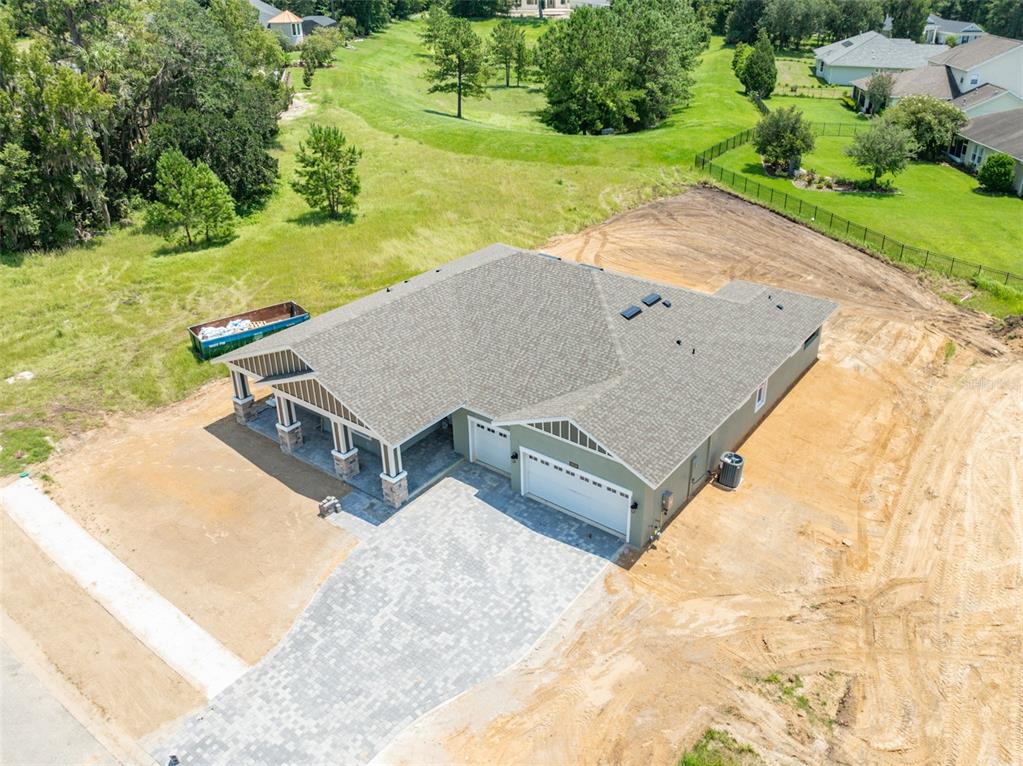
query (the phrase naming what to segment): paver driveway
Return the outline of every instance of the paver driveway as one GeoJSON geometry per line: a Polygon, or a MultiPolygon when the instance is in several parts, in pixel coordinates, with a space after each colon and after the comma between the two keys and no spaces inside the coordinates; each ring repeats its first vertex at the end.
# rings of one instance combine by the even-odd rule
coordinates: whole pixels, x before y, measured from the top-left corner
{"type": "Polygon", "coordinates": [[[390,519],[337,568],[279,646],[257,666],[212,701],[209,707],[150,750],[162,765],[174,753],[185,766],[246,763],[311,765],[366,763],[397,733],[425,712],[515,662],[613,558],[621,542],[611,536],[513,493],[507,480],[474,465],[463,465],[390,519]]]}

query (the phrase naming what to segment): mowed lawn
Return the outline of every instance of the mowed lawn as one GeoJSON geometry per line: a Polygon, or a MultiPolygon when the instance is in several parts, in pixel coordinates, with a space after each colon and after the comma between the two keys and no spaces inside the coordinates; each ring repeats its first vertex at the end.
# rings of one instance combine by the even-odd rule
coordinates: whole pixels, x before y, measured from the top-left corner
{"type": "MultiPolygon", "coordinates": [[[[976,179],[948,165],[922,162],[914,163],[893,179],[897,194],[821,191],[796,188],[788,179],[767,177],[754,149],[748,144],[723,155],[715,161],[730,170],[753,176],[760,182],[908,243],[994,268],[1023,275],[1023,200],[1010,195],[988,195],[978,192],[976,179]]],[[[802,166],[821,175],[857,179],[865,177],[865,172],[855,166],[842,150],[850,143],[850,138],[826,136],[817,138],[815,149],[803,158],[802,166]]]]}
{"type": "MultiPolygon", "coordinates": [[[[545,103],[536,87],[491,88],[491,99],[467,101],[464,121],[453,118],[454,96],[428,93],[422,74],[428,63],[418,38],[421,22],[403,22],[338,54],[335,68],[317,71],[309,99],[315,108],[282,126],[279,143],[281,186],[263,210],[245,219],[234,242],[193,252],[173,252],[161,240],[128,227],[66,252],[3,259],[0,268],[0,302],[6,311],[0,340],[1,379],[28,370],[36,377],[0,388],[0,473],[13,470],[39,452],[40,440],[101,423],[109,412],[138,410],[181,398],[201,383],[224,374],[224,367],[196,361],[189,349],[185,327],[196,322],[291,298],[317,314],[496,241],[536,247],[553,235],[573,231],[651,197],[675,191],[696,178],[690,169],[694,153],[755,123],[759,114],[742,95],[729,67],[732,52],[715,39],[696,74],[693,102],[657,129],[631,136],[559,136],[539,122],[535,114],[545,103]],[[337,124],[364,153],[359,169],[363,187],[354,224],[323,222],[290,188],[297,145],[311,122],[337,124]]],[[[541,31],[536,22],[524,22],[532,39],[541,31]]]]}

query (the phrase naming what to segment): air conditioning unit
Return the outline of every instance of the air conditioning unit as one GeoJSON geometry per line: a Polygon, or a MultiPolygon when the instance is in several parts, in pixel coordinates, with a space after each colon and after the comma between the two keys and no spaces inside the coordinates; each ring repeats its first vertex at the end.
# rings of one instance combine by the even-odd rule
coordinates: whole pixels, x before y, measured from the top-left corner
{"type": "Polygon", "coordinates": [[[738,488],[741,483],[743,470],[744,460],[738,453],[732,452],[724,452],[721,457],[721,464],[716,482],[716,484],[726,490],[733,491],[738,488]]]}

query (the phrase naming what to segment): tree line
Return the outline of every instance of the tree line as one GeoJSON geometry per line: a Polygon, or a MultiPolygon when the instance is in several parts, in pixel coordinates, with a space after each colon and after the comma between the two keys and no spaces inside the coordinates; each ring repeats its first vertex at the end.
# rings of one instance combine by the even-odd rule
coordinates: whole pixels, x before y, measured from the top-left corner
{"type": "Polygon", "coordinates": [[[423,40],[432,52],[432,65],[426,74],[432,92],[448,92],[456,94],[456,116],[462,117],[462,99],[488,96],[486,86],[495,66],[503,72],[504,86],[509,86],[513,70],[517,83],[532,76],[542,81],[547,102],[541,118],[561,133],[589,133],[632,131],[652,127],[667,117],[671,110],[689,99],[693,70],[708,39],[708,28],[700,22],[688,0],[617,0],[609,7],[577,7],[569,17],[549,27],[532,51],[526,44],[521,26],[508,19],[497,24],[487,42],[478,37],[467,20],[454,17],[444,5],[435,5],[428,14],[423,40]]]}
{"type": "Polygon", "coordinates": [[[892,17],[892,37],[918,40],[922,37],[927,17],[931,13],[947,18],[978,23],[990,33],[1015,38],[1023,38],[1023,3],[1018,0],[693,0],[697,13],[715,34],[725,35],[728,43],[753,43],[763,29],[778,48],[797,47],[802,41],[813,39],[819,43],[846,38],[870,30],[880,31],[887,15],[892,17]]]}
{"type": "Polygon", "coordinates": [[[269,151],[277,133],[277,118],[290,98],[284,79],[286,57],[276,36],[258,25],[256,11],[243,0],[211,0],[205,6],[193,0],[157,0],[144,6],[127,0],[84,2],[77,0],[16,0],[13,10],[31,21],[32,39],[17,40],[11,13],[0,13],[0,231],[0,249],[57,248],[128,218],[141,202],[155,197],[159,180],[158,165],[164,153],[177,152],[196,168],[200,162],[226,189],[238,213],[262,204],[274,189],[279,167],[269,151]]]}

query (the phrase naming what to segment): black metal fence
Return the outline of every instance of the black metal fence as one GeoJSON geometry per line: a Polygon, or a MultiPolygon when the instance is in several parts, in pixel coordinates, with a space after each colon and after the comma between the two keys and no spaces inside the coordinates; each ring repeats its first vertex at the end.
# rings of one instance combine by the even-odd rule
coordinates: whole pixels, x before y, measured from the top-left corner
{"type": "MultiPolygon", "coordinates": [[[[885,233],[874,230],[845,218],[801,198],[765,185],[742,173],[737,173],[711,161],[717,157],[752,140],[753,129],[749,129],[711,147],[697,155],[694,161],[695,167],[708,172],[710,176],[752,201],[782,213],[836,239],[842,240],[881,254],[893,260],[910,264],[938,272],[950,277],[965,279],[981,278],[1018,289],[1023,289],[1023,276],[985,266],[937,252],[907,244],[885,233]]],[[[861,126],[836,123],[817,123],[812,126],[818,135],[853,135],[861,126]]]]}

